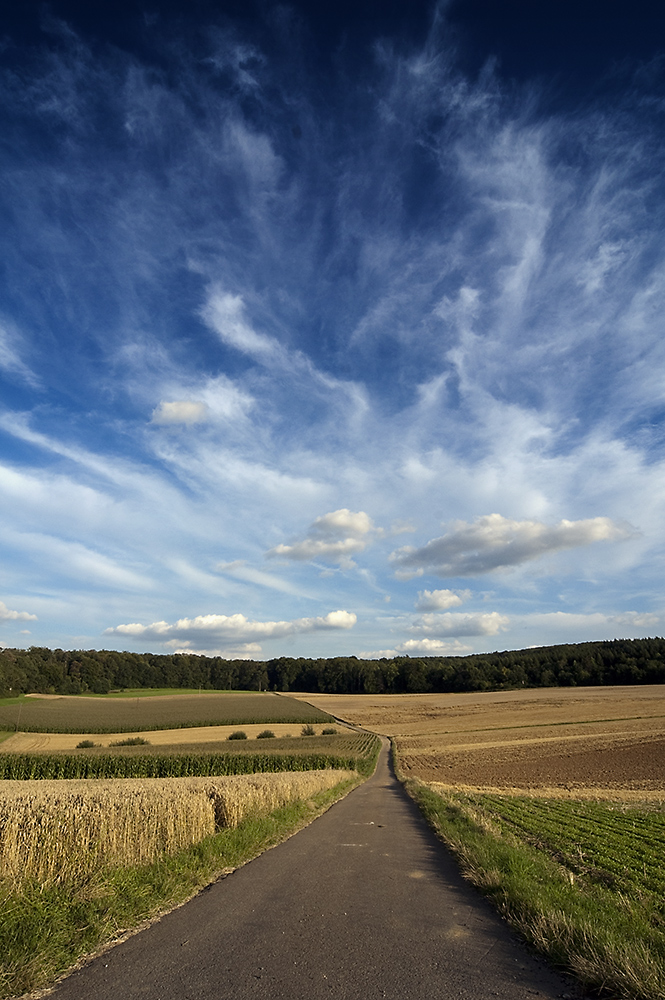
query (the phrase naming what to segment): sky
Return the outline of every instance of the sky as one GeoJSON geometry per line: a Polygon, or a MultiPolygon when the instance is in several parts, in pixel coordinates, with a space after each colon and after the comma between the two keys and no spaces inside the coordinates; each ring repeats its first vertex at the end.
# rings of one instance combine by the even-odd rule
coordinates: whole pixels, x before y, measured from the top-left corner
{"type": "Polygon", "coordinates": [[[653,3],[498,0],[307,2],[27,2],[0,16],[0,645],[198,653],[249,658],[461,654],[562,643],[665,634],[665,10],[653,3]]]}

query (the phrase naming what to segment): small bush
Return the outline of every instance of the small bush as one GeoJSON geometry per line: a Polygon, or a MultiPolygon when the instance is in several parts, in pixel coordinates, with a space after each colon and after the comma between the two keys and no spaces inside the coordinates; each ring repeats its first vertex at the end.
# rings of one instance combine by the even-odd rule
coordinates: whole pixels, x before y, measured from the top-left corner
{"type": "Polygon", "coordinates": [[[94,741],[88,740],[83,740],[76,745],[77,748],[92,748],[98,745],[93,742],[94,741]]]}
{"type": "Polygon", "coordinates": [[[257,734],[257,739],[275,738],[275,734],[271,729],[266,729],[257,734]]]}
{"type": "Polygon", "coordinates": [[[315,728],[311,725],[307,724],[302,727],[301,732],[301,736],[312,736],[316,735],[315,728]]]}
{"type": "Polygon", "coordinates": [[[149,745],[149,741],[143,737],[137,736],[135,737],[131,737],[118,741],[109,743],[109,746],[128,746],[149,745]]]}
{"type": "Polygon", "coordinates": [[[322,729],[322,735],[334,735],[338,732],[336,728],[332,727],[326,727],[322,729]]]}
{"type": "Polygon", "coordinates": [[[246,732],[239,730],[230,734],[227,739],[230,740],[244,740],[248,738],[246,732]]]}

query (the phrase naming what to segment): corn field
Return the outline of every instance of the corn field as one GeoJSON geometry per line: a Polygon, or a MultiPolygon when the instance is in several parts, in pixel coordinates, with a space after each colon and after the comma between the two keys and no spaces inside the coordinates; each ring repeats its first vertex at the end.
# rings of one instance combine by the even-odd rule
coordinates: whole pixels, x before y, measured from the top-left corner
{"type": "Polygon", "coordinates": [[[34,877],[45,884],[72,880],[105,865],[126,866],[146,863],[201,841],[223,827],[236,827],[246,816],[261,815],[334,786],[356,774],[338,769],[196,778],[23,781],[4,781],[0,787],[0,877],[13,881],[34,877]]]}

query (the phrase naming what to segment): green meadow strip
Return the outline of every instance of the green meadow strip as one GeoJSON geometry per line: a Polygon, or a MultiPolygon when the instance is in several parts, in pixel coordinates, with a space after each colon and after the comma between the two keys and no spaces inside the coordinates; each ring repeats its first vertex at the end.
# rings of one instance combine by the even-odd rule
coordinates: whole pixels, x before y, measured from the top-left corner
{"type": "Polygon", "coordinates": [[[277,810],[268,816],[246,819],[235,829],[225,829],[185,850],[147,866],[101,870],[80,884],[65,883],[47,886],[25,880],[18,886],[0,882],[0,998],[12,997],[47,986],[84,956],[119,937],[124,933],[184,902],[207,884],[280,842],[307,824],[359,783],[359,778],[343,781],[331,789],[277,810]]]}
{"type": "Polygon", "coordinates": [[[454,853],[466,878],[488,896],[511,925],[556,966],[575,975],[586,986],[624,1000],[662,1000],[665,995],[665,817],[662,812],[618,807],[614,804],[466,794],[435,790],[410,778],[404,784],[435,831],[454,853]]]}

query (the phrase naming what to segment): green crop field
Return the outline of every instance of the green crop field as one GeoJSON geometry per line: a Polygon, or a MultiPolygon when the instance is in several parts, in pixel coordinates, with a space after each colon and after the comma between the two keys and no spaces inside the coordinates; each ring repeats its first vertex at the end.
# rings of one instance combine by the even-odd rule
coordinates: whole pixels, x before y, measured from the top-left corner
{"type": "Polygon", "coordinates": [[[483,796],[482,807],[497,816],[516,834],[560,860],[576,879],[586,884],[602,886],[653,908],[655,922],[665,931],[665,813],[662,806],[651,806],[638,809],[617,803],[483,796]]]}
{"type": "Polygon", "coordinates": [[[228,744],[210,744],[208,750],[202,751],[200,745],[175,745],[171,748],[138,746],[107,749],[94,749],[71,752],[8,754],[0,755],[0,780],[31,780],[213,776],[249,773],[330,769],[348,769],[366,775],[373,771],[381,742],[376,736],[354,734],[350,737],[342,736],[265,740],[251,743],[248,748],[239,741],[228,744]]]}
{"type": "Polygon", "coordinates": [[[171,690],[167,695],[142,692],[140,697],[113,697],[58,696],[50,698],[25,698],[5,700],[0,704],[0,730],[9,731],[65,733],[117,733],[223,725],[276,723],[323,723],[332,721],[330,716],[306,703],[287,697],[270,693],[248,692],[207,692],[183,694],[171,690]]]}
{"type": "Polygon", "coordinates": [[[509,922],[557,965],[572,972],[585,984],[610,996],[643,1000],[661,1000],[665,995],[665,807],[662,802],[640,804],[459,792],[408,780],[406,786],[433,827],[458,857],[464,874],[492,899],[509,922]]]}

